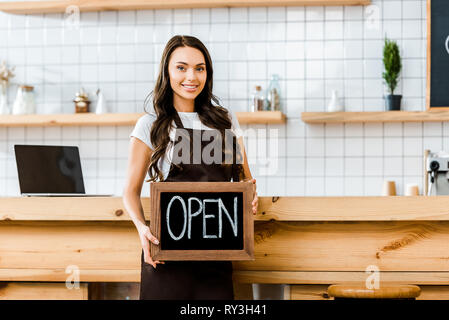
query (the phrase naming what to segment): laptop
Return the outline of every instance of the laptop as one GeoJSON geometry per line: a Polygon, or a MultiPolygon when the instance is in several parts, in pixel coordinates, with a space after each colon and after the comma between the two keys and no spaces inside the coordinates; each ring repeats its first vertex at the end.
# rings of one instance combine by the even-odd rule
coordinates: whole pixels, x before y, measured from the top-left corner
{"type": "Polygon", "coordinates": [[[14,145],[15,155],[18,173],[21,196],[28,196],[63,197],[100,197],[113,196],[109,194],[86,194],[85,191],[78,146],[58,146],[36,145],[14,145]]]}

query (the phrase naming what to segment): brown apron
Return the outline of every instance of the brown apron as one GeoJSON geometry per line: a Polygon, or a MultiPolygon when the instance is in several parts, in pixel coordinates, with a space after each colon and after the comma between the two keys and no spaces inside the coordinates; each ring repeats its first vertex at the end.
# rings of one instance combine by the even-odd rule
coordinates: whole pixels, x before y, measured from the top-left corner
{"type": "MultiPolygon", "coordinates": [[[[165,264],[158,264],[156,269],[144,261],[142,249],[141,258],[140,300],[155,299],[180,300],[206,300],[210,299],[219,300],[233,300],[232,262],[228,261],[165,261],[165,264]]],[[[224,167],[219,164],[205,164],[201,158],[201,164],[195,164],[191,162],[187,164],[180,163],[178,168],[172,162],[166,182],[205,182],[209,181],[220,182],[238,181],[234,163],[224,167]]],[[[185,129],[176,111],[175,120],[177,127],[185,130],[176,130],[175,139],[175,148],[177,143],[185,143],[186,139],[177,140],[181,133],[188,133],[190,138],[186,141],[191,143],[190,148],[192,158],[193,142],[193,135],[202,134],[205,130],[185,129]]],[[[234,155],[233,160],[235,164],[235,156],[237,148],[237,143],[234,137],[232,145],[234,155]]],[[[211,142],[201,140],[201,155],[204,147],[211,142]]],[[[223,158],[226,151],[223,149],[223,158]]]]}

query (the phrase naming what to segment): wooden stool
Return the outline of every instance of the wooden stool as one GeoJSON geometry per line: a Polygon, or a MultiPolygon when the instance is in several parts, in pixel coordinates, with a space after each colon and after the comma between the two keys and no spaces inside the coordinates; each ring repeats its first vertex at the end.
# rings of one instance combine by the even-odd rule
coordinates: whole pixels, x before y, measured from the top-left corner
{"type": "Polygon", "coordinates": [[[378,289],[367,289],[365,285],[339,285],[330,285],[328,288],[328,295],[333,297],[336,299],[414,299],[420,295],[421,291],[419,287],[415,285],[388,285],[382,286],[378,289]]]}

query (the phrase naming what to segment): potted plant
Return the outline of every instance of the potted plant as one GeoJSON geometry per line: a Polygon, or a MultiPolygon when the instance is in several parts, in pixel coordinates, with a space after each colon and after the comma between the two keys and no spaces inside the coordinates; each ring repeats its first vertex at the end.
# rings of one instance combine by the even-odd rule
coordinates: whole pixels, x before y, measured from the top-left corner
{"type": "Polygon", "coordinates": [[[386,109],[390,111],[393,110],[400,110],[402,95],[394,95],[394,91],[397,86],[399,74],[402,68],[401,59],[398,46],[396,42],[385,38],[385,42],[383,52],[383,60],[385,71],[383,73],[383,77],[388,87],[390,94],[385,97],[386,103],[386,109]]]}

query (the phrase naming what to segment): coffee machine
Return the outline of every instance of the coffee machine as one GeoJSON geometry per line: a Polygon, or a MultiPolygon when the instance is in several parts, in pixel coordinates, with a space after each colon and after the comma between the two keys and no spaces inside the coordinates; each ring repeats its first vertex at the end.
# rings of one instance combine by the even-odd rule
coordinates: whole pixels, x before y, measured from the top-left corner
{"type": "Polygon", "coordinates": [[[435,153],[430,152],[427,158],[426,165],[427,174],[428,178],[428,190],[427,195],[449,195],[449,154],[443,152],[435,153]]]}

